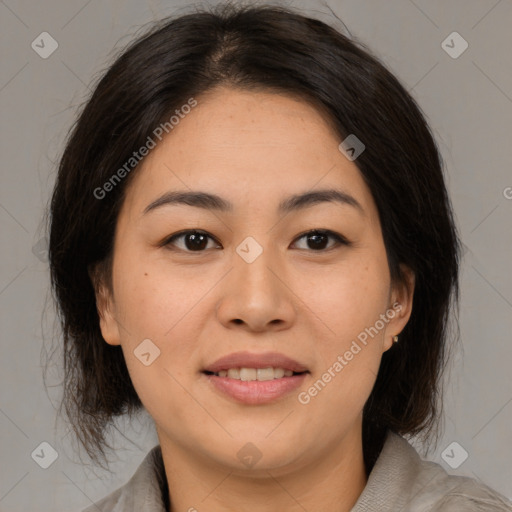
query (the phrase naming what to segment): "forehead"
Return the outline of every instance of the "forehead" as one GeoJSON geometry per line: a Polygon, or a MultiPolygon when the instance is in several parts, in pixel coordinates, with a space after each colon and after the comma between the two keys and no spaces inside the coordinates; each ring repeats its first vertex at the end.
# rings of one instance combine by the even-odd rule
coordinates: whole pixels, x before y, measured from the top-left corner
{"type": "Polygon", "coordinates": [[[197,106],[178,123],[156,146],[145,159],[129,187],[126,196],[127,205],[141,212],[162,193],[174,190],[200,190],[224,197],[234,205],[234,210],[250,205],[255,209],[265,210],[282,204],[283,197],[317,189],[337,188],[347,192],[357,200],[371,216],[374,208],[372,197],[355,163],[348,160],[339,150],[340,139],[322,113],[304,100],[281,94],[221,88],[197,98],[197,106]]]}

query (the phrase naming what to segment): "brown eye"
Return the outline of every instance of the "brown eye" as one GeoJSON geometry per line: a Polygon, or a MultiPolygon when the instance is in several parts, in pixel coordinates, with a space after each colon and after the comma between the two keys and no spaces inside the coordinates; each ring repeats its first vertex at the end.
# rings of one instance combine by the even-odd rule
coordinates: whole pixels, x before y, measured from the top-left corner
{"type": "Polygon", "coordinates": [[[176,246],[180,249],[189,252],[202,252],[208,248],[208,240],[214,240],[211,236],[204,232],[195,230],[189,230],[174,235],[167,239],[162,245],[167,246],[172,245],[176,246]],[[183,243],[179,246],[175,242],[182,239],[183,243]]]}
{"type": "Polygon", "coordinates": [[[340,245],[349,245],[349,242],[345,238],[338,234],[329,230],[313,230],[301,235],[297,240],[305,239],[307,247],[302,249],[309,249],[315,251],[323,251],[328,250],[340,245]],[[330,247],[326,247],[328,244],[330,238],[335,241],[330,247]]]}

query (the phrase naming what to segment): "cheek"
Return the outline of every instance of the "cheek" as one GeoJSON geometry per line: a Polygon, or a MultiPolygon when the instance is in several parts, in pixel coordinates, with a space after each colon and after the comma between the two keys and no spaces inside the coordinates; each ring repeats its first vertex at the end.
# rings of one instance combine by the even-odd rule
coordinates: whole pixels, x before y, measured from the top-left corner
{"type": "Polygon", "coordinates": [[[184,277],[180,269],[170,269],[169,265],[161,261],[154,261],[142,255],[133,254],[129,257],[119,258],[114,273],[114,286],[116,302],[116,310],[121,320],[123,318],[131,338],[151,338],[162,341],[172,337],[173,332],[179,330],[196,304],[207,291],[207,286],[203,279],[184,277]]]}
{"type": "Polygon", "coordinates": [[[362,254],[361,257],[321,272],[313,273],[315,277],[303,282],[301,297],[308,308],[317,315],[320,323],[325,326],[326,338],[331,341],[325,346],[338,349],[349,340],[356,338],[360,332],[374,325],[380,314],[385,312],[388,305],[389,283],[389,276],[388,269],[377,256],[366,257],[362,254]]]}
{"type": "MultiPolygon", "coordinates": [[[[375,250],[352,261],[325,276],[320,275],[315,285],[303,289],[308,291],[308,305],[322,321],[317,323],[323,334],[316,336],[323,341],[315,345],[315,350],[319,364],[316,369],[313,387],[306,391],[305,401],[311,398],[312,409],[322,410],[333,407],[341,413],[351,415],[353,420],[362,409],[372,389],[379,369],[383,347],[383,338],[386,323],[381,321],[381,315],[387,311],[389,288],[389,275],[386,260],[379,259],[379,251],[375,250]]],[[[331,421],[336,422],[336,414],[331,421]]]]}
{"type": "Polygon", "coordinates": [[[121,344],[128,371],[135,389],[144,406],[152,417],[159,418],[163,412],[172,413],[172,418],[186,420],[187,415],[193,415],[196,411],[191,411],[187,393],[183,393],[183,386],[190,380],[191,362],[195,360],[198,347],[194,342],[201,328],[201,315],[206,314],[198,307],[194,307],[207,290],[205,283],[198,282],[196,286],[188,280],[166,273],[147,262],[119,261],[115,275],[116,311],[121,319],[121,344]]]}

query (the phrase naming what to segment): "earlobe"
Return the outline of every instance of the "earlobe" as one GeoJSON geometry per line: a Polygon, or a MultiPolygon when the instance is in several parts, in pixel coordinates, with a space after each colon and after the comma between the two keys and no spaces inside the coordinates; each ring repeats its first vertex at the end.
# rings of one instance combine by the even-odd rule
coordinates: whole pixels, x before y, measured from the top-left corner
{"type": "Polygon", "coordinates": [[[120,345],[119,327],[115,318],[112,312],[109,304],[105,309],[100,309],[97,303],[97,307],[99,316],[100,329],[103,337],[106,342],[111,345],[120,345]]]}
{"type": "Polygon", "coordinates": [[[412,312],[414,290],[415,288],[415,275],[413,271],[407,266],[403,264],[400,264],[400,268],[403,276],[403,281],[399,287],[398,295],[397,300],[402,305],[402,309],[400,313],[406,318],[403,328],[409,319],[412,312]]]}
{"type": "Polygon", "coordinates": [[[410,268],[401,263],[400,267],[403,277],[402,281],[393,287],[391,297],[392,297],[390,309],[393,311],[393,315],[386,329],[385,335],[384,346],[385,351],[389,349],[400,341],[400,334],[405,327],[409,320],[412,312],[415,283],[415,274],[410,268]]]}
{"type": "Polygon", "coordinates": [[[105,342],[111,345],[120,345],[119,327],[114,314],[114,307],[112,293],[106,284],[102,272],[97,268],[89,272],[89,273],[95,292],[96,304],[99,320],[100,329],[105,342]]]}

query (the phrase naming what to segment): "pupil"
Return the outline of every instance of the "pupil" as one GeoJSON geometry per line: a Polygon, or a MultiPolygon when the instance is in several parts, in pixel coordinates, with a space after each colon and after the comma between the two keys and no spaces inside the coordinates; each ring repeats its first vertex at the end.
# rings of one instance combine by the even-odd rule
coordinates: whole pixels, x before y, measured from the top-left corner
{"type": "Polygon", "coordinates": [[[308,236],[308,242],[312,242],[310,241],[313,240],[313,249],[321,249],[325,248],[325,243],[327,239],[326,235],[324,234],[313,234],[308,236]]]}
{"type": "Polygon", "coordinates": [[[194,250],[199,250],[205,248],[207,239],[204,234],[198,233],[194,233],[190,234],[185,237],[187,249],[194,250]],[[192,241],[192,244],[187,242],[192,241]]]}

